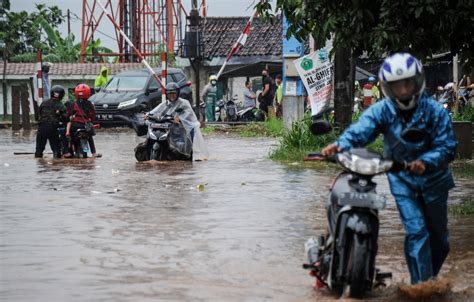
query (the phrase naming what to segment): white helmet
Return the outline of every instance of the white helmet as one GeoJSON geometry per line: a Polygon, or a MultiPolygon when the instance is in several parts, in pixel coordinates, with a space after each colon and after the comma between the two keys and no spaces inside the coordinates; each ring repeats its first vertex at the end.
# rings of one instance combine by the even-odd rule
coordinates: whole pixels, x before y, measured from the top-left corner
{"type": "Polygon", "coordinates": [[[379,76],[382,92],[393,101],[400,110],[409,110],[415,107],[416,103],[421,96],[425,88],[425,78],[422,63],[409,53],[396,53],[386,58],[381,67],[379,72],[379,76]],[[412,95],[402,99],[397,97],[392,90],[392,84],[402,80],[411,81],[414,85],[415,89],[412,95]]]}

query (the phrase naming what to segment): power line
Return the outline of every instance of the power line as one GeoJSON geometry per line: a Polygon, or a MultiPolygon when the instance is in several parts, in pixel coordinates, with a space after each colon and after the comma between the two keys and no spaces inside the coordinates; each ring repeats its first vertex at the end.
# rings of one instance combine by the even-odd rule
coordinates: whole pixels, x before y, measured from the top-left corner
{"type": "MultiPolygon", "coordinates": [[[[113,37],[101,31],[96,28],[95,31],[115,41],[117,41],[116,37],[113,37]]],[[[82,24],[82,19],[75,13],[74,12],[70,12],[73,17],[76,18],[76,21],[80,21],[82,24]]]]}

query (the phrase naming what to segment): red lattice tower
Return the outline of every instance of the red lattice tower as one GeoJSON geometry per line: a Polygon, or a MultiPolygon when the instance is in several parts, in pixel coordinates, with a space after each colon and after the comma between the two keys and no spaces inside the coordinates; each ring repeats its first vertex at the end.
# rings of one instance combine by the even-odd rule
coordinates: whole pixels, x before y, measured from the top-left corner
{"type": "MultiPolygon", "coordinates": [[[[182,15],[186,16],[187,14],[182,4],[182,0],[100,0],[106,9],[112,16],[142,55],[151,62],[160,57],[160,53],[165,50],[173,53],[177,50],[178,42],[182,40],[182,15]]],[[[110,26],[111,22],[97,3],[98,0],[83,0],[82,21],[81,50],[81,56],[80,60],[82,64],[87,56],[91,58],[92,54],[87,54],[87,47],[94,38],[97,30],[101,31],[104,25],[110,26]]],[[[117,28],[115,28],[115,36],[117,43],[118,52],[110,54],[99,53],[95,53],[93,57],[110,56],[118,56],[120,62],[132,62],[137,61],[137,56],[134,51],[121,36],[117,28]]]]}

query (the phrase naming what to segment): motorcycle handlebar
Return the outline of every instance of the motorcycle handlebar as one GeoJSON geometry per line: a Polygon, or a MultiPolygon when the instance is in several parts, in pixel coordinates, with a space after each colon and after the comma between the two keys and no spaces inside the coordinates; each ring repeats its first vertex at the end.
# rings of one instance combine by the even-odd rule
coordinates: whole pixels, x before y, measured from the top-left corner
{"type": "MultiPolygon", "coordinates": [[[[337,155],[327,156],[326,156],[319,152],[315,152],[307,155],[304,159],[306,161],[325,161],[333,163],[337,163],[336,156],[337,155]]],[[[392,166],[389,171],[392,172],[397,172],[406,170],[408,167],[408,163],[404,161],[400,161],[394,160],[392,166]]]]}
{"type": "Polygon", "coordinates": [[[319,152],[313,152],[315,153],[311,153],[306,156],[305,156],[304,160],[307,161],[326,161],[334,163],[336,163],[336,156],[334,155],[328,157],[319,152]]]}
{"type": "Polygon", "coordinates": [[[157,123],[162,123],[171,122],[175,119],[172,116],[168,115],[162,116],[164,117],[159,117],[152,115],[148,115],[148,118],[152,120],[157,123]]]}

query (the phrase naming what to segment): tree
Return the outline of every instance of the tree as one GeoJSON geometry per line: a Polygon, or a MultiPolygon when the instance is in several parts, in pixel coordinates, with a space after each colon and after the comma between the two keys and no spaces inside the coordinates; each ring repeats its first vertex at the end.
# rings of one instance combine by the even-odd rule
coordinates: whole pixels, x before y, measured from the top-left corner
{"type": "MultiPolygon", "coordinates": [[[[74,44],[75,37],[72,33],[63,39],[58,30],[54,29],[42,15],[39,15],[34,22],[36,27],[42,28],[47,38],[49,46],[44,51],[45,53],[43,57],[43,61],[56,62],[78,62],[80,57],[81,44],[79,43],[74,44]]],[[[90,57],[93,51],[96,53],[112,53],[111,49],[101,46],[100,38],[93,42],[91,41],[88,46],[86,52],[90,57]]],[[[11,62],[36,62],[36,53],[28,52],[11,57],[11,62]]]]}
{"type": "Polygon", "coordinates": [[[43,35],[39,26],[39,20],[44,19],[50,27],[55,28],[64,21],[63,13],[57,6],[47,7],[41,3],[36,5],[37,11],[29,14],[25,11],[17,12],[10,12],[10,1],[4,0],[0,6],[0,14],[4,15],[0,22],[0,42],[0,52],[4,55],[3,59],[8,59],[10,54],[19,54],[37,51],[38,49],[45,50],[51,47],[51,42],[48,37],[43,35]],[[5,53],[5,48],[8,51],[5,53]]]}
{"type": "MultiPolygon", "coordinates": [[[[435,54],[441,52],[450,51],[452,55],[459,54],[461,61],[474,65],[474,44],[473,40],[474,26],[473,0],[400,0],[396,1],[384,0],[355,0],[351,1],[333,0],[276,0],[276,10],[284,13],[290,25],[286,34],[293,35],[302,41],[311,34],[315,41],[315,45],[324,45],[327,39],[333,37],[334,50],[336,54],[336,74],[338,69],[337,62],[338,51],[347,53],[339,55],[344,57],[340,64],[349,64],[352,58],[366,54],[369,58],[378,59],[389,53],[400,51],[410,52],[424,61],[435,54]]],[[[256,6],[265,18],[269,18],[273,15],[270,0],[263,0],[256,6]]],[[[335,87],[343,87],[350,75],[346,73],[345,79],[335,78],[335,87]]],[[[342,95],[343,101],[352,103],[349,95],[342,95]]],[[[336,118],[341,117],[336,108],[336,118]]]]}

